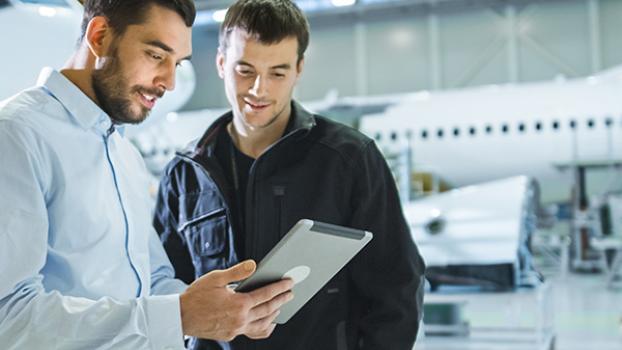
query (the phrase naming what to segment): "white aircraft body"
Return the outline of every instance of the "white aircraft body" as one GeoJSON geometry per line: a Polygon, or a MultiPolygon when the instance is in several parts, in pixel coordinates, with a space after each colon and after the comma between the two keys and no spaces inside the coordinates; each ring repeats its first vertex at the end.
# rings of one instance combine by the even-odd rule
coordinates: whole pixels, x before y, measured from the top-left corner
{"type": "MultiPolygon", "coordinates": [[[[529,248],[529,241],[534,230],[536,222],[535,212],[537,208],[538,192],[532,180],[523,175],[478,185],[468,186],[405,203],[403,208],[413,236],[428,267],[464,266],[462,267],[483,266],[502,272],[492,275],[478,275],[477,270],[470,270],[468,276],[472,284],[483,281],[496,287],[503,286],[514,286],[535,281],[529,248]]],[[[427,278],[434,284],[441,274],[437,271],[427,278]]]]}
{"type": "Polygon", "coordinates": [[[453,186],[458,187],[518,175],[529,175],[545,183],[553,179],[561,179],[556,165],[578,162],[610,162],[622,159],[622,69],[618,68],[597,76],[582,79],[501,86],[489,86],[431,93],[423,92],[406,95],[382,113],[363,117],[360,122],[360,130],[373,138],[386,153],[398,153],[406,149],[411,149],[414,170],[436,174],[453,186]]]}

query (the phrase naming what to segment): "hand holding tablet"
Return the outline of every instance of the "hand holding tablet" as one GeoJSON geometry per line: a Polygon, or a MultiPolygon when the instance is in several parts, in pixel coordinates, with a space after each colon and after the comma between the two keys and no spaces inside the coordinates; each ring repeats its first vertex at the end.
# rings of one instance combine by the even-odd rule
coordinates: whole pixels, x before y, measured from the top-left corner
{"type": "Polygon", "coordinates": [[[285,278],[291,278],[295,284],[293,289],[294,299],[283,306],[275,322],[281,324],[285,323],[360,251],[373,237],[372,233],[365,231],[304,219],[298,222],[265,257],[259,264],[256,273],[242,282],[234,289],[239,292],[247,292],[285,278]]]}

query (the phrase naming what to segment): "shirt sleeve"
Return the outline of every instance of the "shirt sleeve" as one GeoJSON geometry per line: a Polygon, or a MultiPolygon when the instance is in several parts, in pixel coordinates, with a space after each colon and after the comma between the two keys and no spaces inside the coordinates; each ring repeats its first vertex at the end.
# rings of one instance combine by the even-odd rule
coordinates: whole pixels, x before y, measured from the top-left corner
{"type": "Polygon", "coordinates": [[[180,317],[179,296],[175,294],[164,296],[150,296],[124,301],[104,297],[97,300],[62,295],[57,291],[45,291],[41,271],[45,264],[48,247],[48,217],[46,197],[53,193],[50,184],[48,157],[42,154],[52,152],[32,130],[11,120],[0,120],[0,277],[0,343],[4,349],[184,349],[180,317]]]}
{"type": "Polygon", "coordinates": [[[411,350],[414,344],[422,314],[425,265],[412,238],[409,228],[403,215],[395,181],[382,155],[373,142],[370,142],[363,151],[361,157],[354,169],[354,185],[351,203],[353,210],[351,226],[372,232],[374,236],[369,245],[354,258],[350,270],[352,281],[358,291],[367,301],[368,307],[360,322],[361,336],[360,349],[378,349],[411,350]]]}
{"type": "Polygon", "coordinates": [[[187,289],[187,284],[178,279],[175,278],[175,272],[160,240],[155,230],[150,230],[149,243],[151,270],[151,292],[155,295],[164,295],[168,294],[181,293],[187,289]]]}

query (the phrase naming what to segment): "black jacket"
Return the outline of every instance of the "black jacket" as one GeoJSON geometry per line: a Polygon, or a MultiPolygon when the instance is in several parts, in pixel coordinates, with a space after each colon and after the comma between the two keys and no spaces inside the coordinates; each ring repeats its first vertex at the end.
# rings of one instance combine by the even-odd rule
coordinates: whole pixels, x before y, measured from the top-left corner
{"type": "Polygon", "coordinates": [[[155,213],[154,224],[179,277],[188,282],[214,269],[222,269],[248,258],[260,261],[298,219],[306,218],[371,231],[375,237],[363,250],[286,324],[278,326],[270,338],[256,342],[241,335],[229,344],[206,341],[191,341],[192,349],[319,349],[323,350],[370,349],[412,350],[422,310],[424,263],[412,239],[403,215],[394,180],[384,159],[372,140],[353,129],[309,113],[293,101],[292,116],[284,136],[256,160],[250,172],[245,207],[245,218],[234,218],[230,210],[234,191],[214,155],[217,136],[232,119],[231,111],[218,119],[190,149],[177,155],[169,164],[162,179],[155,213]],[[246,256],[239,256],[235,249],[236,233],[243,219],[246,230],[244,248],[246,256]]]}

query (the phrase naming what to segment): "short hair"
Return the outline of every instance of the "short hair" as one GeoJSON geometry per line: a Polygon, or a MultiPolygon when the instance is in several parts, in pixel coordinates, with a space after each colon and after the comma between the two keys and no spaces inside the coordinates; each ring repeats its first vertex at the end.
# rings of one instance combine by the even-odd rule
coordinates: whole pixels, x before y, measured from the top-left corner
{"type": "Polygon", "coordinates": [[[298,62],[302,59],[309,43],[309,23],[298,6],[293,1],[287,0],[237,0],[228,10],[224,20],[220,28],[219,41],[220,49],[224,53],[228,46],[229,35],[236,28],[242,29],[252,36],[256,37],[258,41],[267,44],[272,44],[277,43],[289,36],[296,36],[298,43],[298,62]]]}
{"type": "Polygon", "coordinates": [[[117,35],[122,35],[129,25],[135,25],[145,22],[145,15],[150,6],[155,5],[161,6],[179,13],[187,27],[192,27],[196,16],[196,9],[193,0],[83,0],[84,10],[80,39],[84,37],[89,22],[96,16],[103,16],[107,18],[111,27],[117,35]]]}

